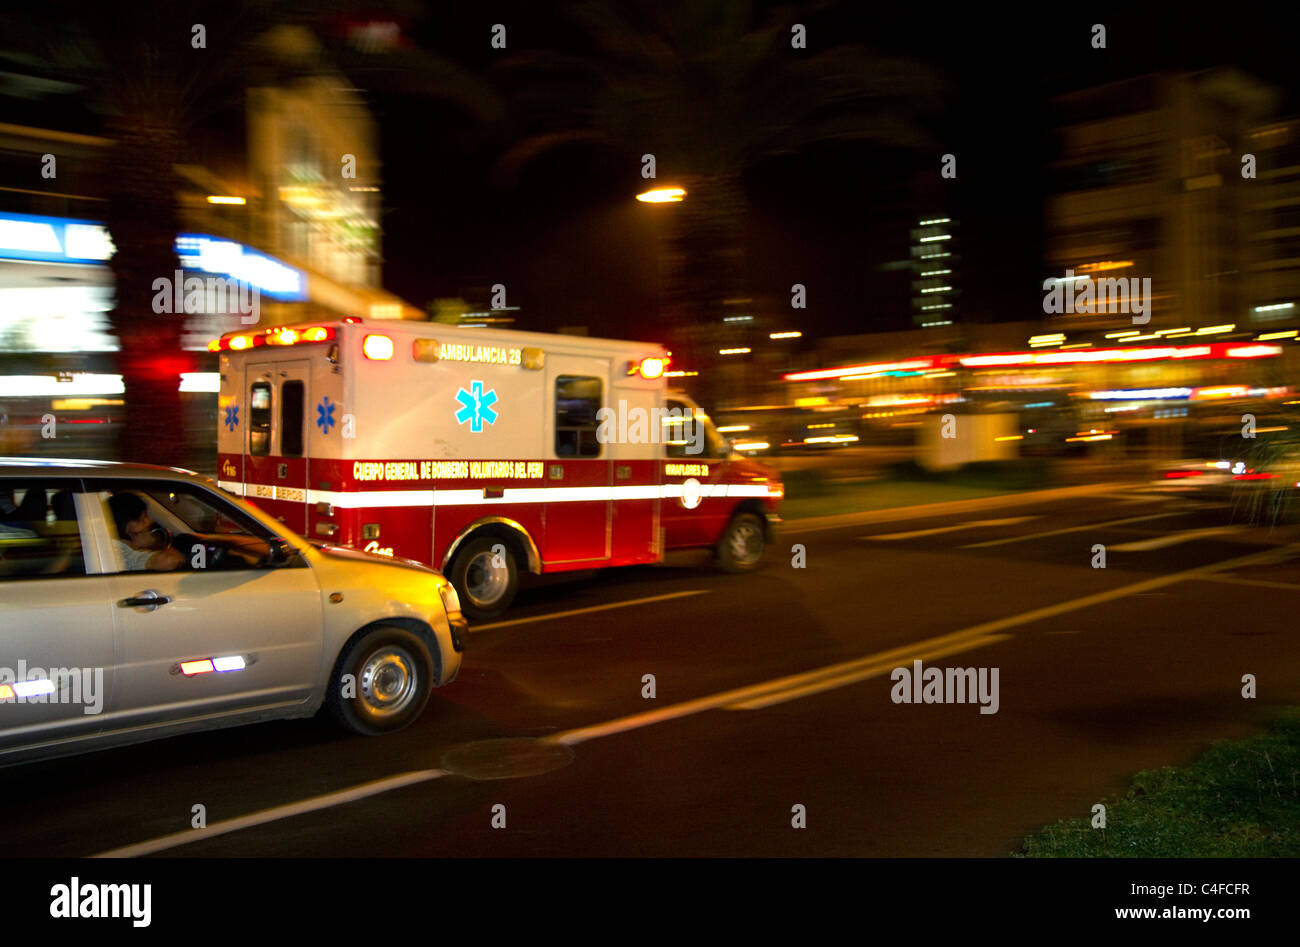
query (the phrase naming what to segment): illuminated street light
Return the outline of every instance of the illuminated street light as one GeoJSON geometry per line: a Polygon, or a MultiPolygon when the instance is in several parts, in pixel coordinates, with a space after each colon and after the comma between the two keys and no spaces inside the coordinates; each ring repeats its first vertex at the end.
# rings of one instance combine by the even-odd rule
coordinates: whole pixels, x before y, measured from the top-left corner
{"type": "Polygon", "coordinates": [[[779,332],[769,333],[769,339],[776,340],[794,338],[800,338],[803,334],[799,331],[785,331],[783,332],[779,332]]]}
{"type": "Polygon", "coordinates": [[[650,190],[637,195],[636,199],[643,202],[652,203],[681,202],[686,194],[684,189],[676,187],[669,187],[650,190]]]}
{"type": "Polygon", "coordinates": [[[235,196],[208,195],[207,202],[212,204],[231,205],[246,205],[246,198],[235,196]]]}

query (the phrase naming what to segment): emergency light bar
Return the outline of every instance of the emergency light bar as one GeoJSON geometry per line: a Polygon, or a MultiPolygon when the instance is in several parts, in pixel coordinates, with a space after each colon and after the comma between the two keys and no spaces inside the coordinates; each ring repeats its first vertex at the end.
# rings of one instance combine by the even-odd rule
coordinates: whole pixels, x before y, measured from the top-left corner
{"type": "Polygon", "coordinates": [[[335,338],[335,329],[331,327],[315,326],[304,329],[295,329],[284,327],[275,327],[253,333],[241,333],[209,342],[207,347],[209,352],[232,351],[243,351],[258,347],[269,345],[283,346],[331,341],[335,338]]]}

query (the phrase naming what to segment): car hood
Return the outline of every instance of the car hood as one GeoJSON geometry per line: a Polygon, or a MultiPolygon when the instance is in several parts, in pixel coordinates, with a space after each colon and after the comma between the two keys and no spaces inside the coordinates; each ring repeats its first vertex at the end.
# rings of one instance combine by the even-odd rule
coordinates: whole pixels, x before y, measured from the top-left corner
{"type": "Polygon", "coordinates": [[[411,569],[431,574],[438,575],[437,571],[416,560],[398,557],[390,557],[362,551],[354,548],[313,542],[312,547],[328,558],[411,569]]]}

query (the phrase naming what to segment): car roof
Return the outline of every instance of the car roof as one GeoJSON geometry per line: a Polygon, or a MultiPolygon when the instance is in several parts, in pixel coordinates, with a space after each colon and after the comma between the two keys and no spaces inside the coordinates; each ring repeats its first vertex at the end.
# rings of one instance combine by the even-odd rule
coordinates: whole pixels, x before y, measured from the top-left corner
{"type": "Polygon", "coordinates": [[[30,477],[34,475],[52,478],[76,478],[83,477],[132,479],[144,477],[156,479],[189,480],[199,475],[187,469],[152,465],[81,459],[0,457],[0,477],[30,477]]]}

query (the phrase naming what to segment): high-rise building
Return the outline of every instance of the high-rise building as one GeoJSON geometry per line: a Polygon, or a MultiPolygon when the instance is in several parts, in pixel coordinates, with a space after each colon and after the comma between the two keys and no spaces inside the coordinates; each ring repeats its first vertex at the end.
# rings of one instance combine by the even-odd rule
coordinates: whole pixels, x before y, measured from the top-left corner
{"type": "MultiPolygon", "coordinates": [[[[1249,242],[1252,208],[1259,198],[1259,182],[1242,176],[1243,156],[1251,150],[1251,133],[1272,116],[1278,96],[1272,88],[1236,70],[1218,69],[1184,75],[1152,75],[1060,96],[1054,103],[1059,119],[1054,192],[1047,201],[1047,262],[1051,277],[1068,287],[1082,279],[1117,281],[1150,280],[1149,331],[1239,324],[1249,322],[1249,242]]],[[[1060,331],[1133,327],[1132,312],[1084,306],[1048,318],[1060,331]]]]}
{"type": "Polygon", "coordinates": [[[922,329],[952,325],[957,316],[956,303],[959,291],[957,286],[958,260],[955,237],[956,223],[951,217],[939,214],[920,217],[911,231],[912,299],[913,323],[922,329]]]}

